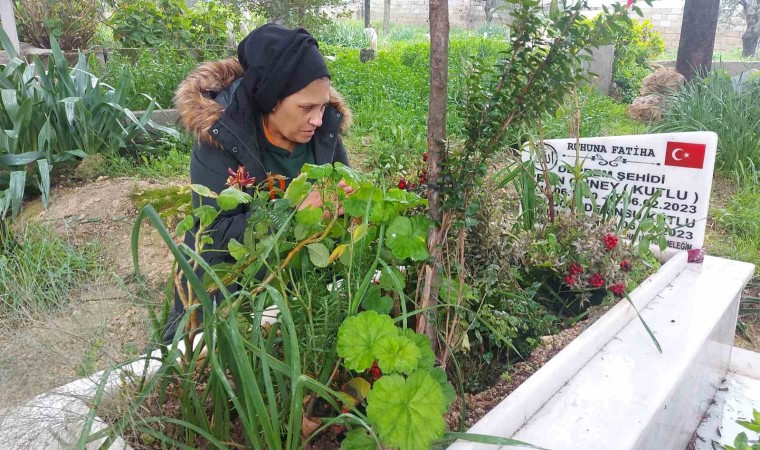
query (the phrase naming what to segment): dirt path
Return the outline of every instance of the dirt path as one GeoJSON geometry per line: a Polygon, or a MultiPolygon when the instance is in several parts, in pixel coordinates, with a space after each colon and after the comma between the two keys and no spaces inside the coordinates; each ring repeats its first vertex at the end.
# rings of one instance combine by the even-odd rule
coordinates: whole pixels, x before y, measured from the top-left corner
{"type": "Polygon", "coordinates": [[[0,329],[0,396],[5,406],[27,399],[73,380],[143,353],[149,334],[147,308],[163,301],[163,283],[171,267],[171,256],[155,230],[144,224],[139,246],[141,271],[147,278],[147,289],[139,289],[132,277],[131,234],[137,211],[130,198],[132,191],[158,185],[131,179],[114,179],[54,190],[52,205],[46,212],[37,200],[27,205],[17,225],[22,226],[26,223],[40,223],[56,231],[77,246],[93,241],[98,242],[101,255],[102,272],[92,284],[72,293],[70,302],[62,309],[14,330],[0,329]]]}

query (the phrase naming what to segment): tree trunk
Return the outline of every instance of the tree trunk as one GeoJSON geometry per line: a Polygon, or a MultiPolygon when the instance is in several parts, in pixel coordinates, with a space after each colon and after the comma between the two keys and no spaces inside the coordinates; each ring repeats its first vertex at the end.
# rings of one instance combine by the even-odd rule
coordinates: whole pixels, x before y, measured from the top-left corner
{"type": "Polygon", "coordinates": [[[391,1],[392,0],[384,0],[384,4],[383,25],[383,35],[386,36],[389,34],[390,15],[391,1]]]}
{"type": "MultiPolygon", "coordinates": [[[[430,231],[429,236],[430,262],[423,268],[424,284],[419,307],[423,309],[436,305],[438,298],[439,275],[442,259],[442,242],[446,238],[440,231],[442,215],[440,193],[438,189],[442,163],[446,152],[446,113],[448,65],[449,27],[448,0],[429,0],[430,42],[430,83],[428,129],[428,195],[430,216],[436,225],[430,231]]],[[[436,315],[434,308],[418,316],[417,331],[426,333],[433,344],[433,349],[437,350],[436,315]]]]}
{"type": "Polygon", "coordinates": [[[677,60],[676,69],[689,80],[699,75],[703,75],[709,72],[711,68],[719,10],[719,0],[685,0],[677,60]]]}
{"type": "Polygon", "coordinates": [[[370,26],[370,4],[370,0],[364,0],[364,28],[369,28],[370,26]]]}
{"type": "Polygon", "coordinates": [[[741,1],[738,3],[742,6],[746,24],[746,29],[742,36],[742,57],[752,57],[756,52],[758,44],[758,40],[760,37],[760,30],[758,27],[759,15],[757,11],[753,12],[751,11],[747,1],[741,1]]]}

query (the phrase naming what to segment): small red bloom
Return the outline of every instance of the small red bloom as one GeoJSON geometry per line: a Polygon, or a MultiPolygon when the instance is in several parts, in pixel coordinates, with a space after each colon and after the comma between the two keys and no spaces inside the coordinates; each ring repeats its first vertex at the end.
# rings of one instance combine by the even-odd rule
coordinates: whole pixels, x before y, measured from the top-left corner
{"type": "Polygon", "coordinates": [[[429,154],[427,152],[423,152],[422,154],[422,158],[424,162],[427,162],[429,158],[429,154]]]}
{"type": "Polygon", "coordinates": [[[255,178],[251,178],[248,172],[245,167],[241,165],[238,167],[237,171],[233,171],[232,168],[228,168],[228,172],[231,176],[228,177],[226,185],[230,187],[235,187],[241,190],[250,186],[255,183],[255,178]]]}
{"type": "Polygon", "coordinates": [[[610,233],[606,235],[605,235],[603,239],[604,241],[605,247],[607,251],[610,251],[617,247],[619,239],[618,239],[617,235],[613,234],[614,233],[610,233]]]}
{"type": "Polygon", "coordinates": [[[382,375],[382,373],[377,363],[377,361],[374,361],[372,366],[369,370],[370,375],[375,379],[379,379],[382,375]]]}
{"type": "Polygon", "coordinates": [[[574,276],[583,272],[583,269],[580,265],[576,263],[572,263],[569,267],[568,271],[569,271],[570,276],[574,276]]]}
{"type": "Polygon", "coordinates": [[[605,282],[604,278],[601,274],[597,273],[593,273],[589,280],[589,284],[593,287],[598,288],[603,286],[605,282]]]}
{"type": "Polygon", "coordinates": [[[409,183],[408,188],[409,189],[414,189],[418,186],[414,183],[409,183]]]}
{"type": "Polygon", "coordinates": [[[564,281],[567,285],[572,286],[575,284],[576,280],[573,275],[569,275],[564,277],[564,281]]]}
{"type": "Polygon", "coordinates": [[[401,178],[398,183],[398,188],[404,190],[407,188],[407,183],[405,179],[406,178],[401,178]]]}
{"type": "Polygon", "coordinates": [[[609,289],[615,296],[619,298],[623,296],[624,294],[625,289],[625,285],[622,283],[618,282],[609,287],[609,289]]]}
{"type": "Polygon", "coordinates": [[[621,270],[622,270],[625,272],[629,272],[632,268],[632,262],[626,259],[622,261],[621,260],[620,266],[621,270]]]}

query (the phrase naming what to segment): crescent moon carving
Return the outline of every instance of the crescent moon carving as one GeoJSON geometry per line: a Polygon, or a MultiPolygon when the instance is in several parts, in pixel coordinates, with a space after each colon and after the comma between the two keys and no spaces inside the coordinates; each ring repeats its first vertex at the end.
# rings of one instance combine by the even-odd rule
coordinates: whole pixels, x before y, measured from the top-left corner
{"type": "Polygon", "coordinates": [[[671,155],[674,160],[679,161],[683,160],[685,158],[681,157],[680,158],[677,156],[679,151],[683,152],[685,150],[683,149],[679,147],[680,148],[676,148],[673,150],[671,155]]]}

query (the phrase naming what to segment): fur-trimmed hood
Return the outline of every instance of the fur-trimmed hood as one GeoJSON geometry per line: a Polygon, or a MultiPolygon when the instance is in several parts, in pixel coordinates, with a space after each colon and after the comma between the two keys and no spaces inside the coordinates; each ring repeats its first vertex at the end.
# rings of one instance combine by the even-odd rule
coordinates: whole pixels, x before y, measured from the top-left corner
{"type": "MultiPolygon", "coordinates": [[[[243,69],[237,59],[232,58],[219,61],[204,63],[186,77],[179,86],[174,97],[174,104],[178,111],[180,124],[200,141],[211,144],[215,143],[209,131],[213,124],[219,120],[225,109],[223,105],[214,99],[219,92],[225,90],[237,79],[243,76],[243,69]]],[[[337,109],[343,116],[339,131],[344,134],[352,122],[352,114],[345,100],[335,89],[330,87],[330,105],[337,109]]]]}

